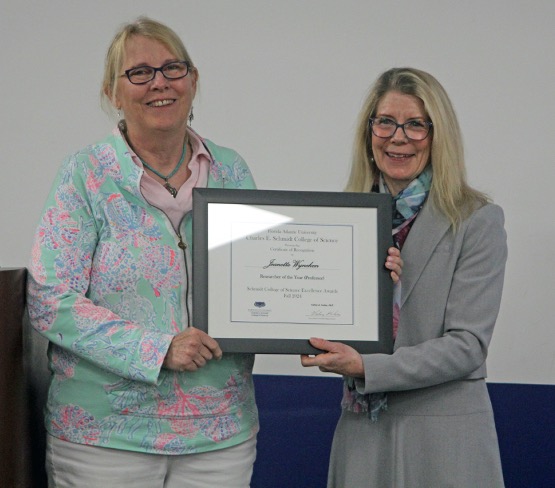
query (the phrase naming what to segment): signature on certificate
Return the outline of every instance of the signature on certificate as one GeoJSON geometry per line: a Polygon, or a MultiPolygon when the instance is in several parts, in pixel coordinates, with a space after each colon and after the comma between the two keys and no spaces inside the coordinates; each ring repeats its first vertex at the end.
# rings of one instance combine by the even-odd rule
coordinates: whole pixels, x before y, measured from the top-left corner
{"type": "Polygon", "coordinates": [[[332,311],[318,308],[311,311],[311,313],[307,316],[310,318],[324,318],[332,319],[341,317],[341,313],[337,311],[332,311]]]}

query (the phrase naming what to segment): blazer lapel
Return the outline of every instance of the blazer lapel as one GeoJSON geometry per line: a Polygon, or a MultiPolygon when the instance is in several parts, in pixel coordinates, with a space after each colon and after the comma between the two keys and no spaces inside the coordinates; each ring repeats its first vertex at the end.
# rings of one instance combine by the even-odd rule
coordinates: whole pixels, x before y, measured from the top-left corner
{"type": "Polygon", "coordinates": [[[402,285],[400,306],[402,307],[429,260],[434,250],[450,227],[450,223],[444,216],[434,209],[430,202],[426,202],[415,221],[408,235],[403,247],[401,254],[404,261],[410,264],[403,269],[401,280],[402,285]]]}

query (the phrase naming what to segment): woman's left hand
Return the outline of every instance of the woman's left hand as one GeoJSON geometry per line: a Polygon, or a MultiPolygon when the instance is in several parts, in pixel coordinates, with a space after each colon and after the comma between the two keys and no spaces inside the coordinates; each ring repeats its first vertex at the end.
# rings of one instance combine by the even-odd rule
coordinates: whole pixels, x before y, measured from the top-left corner
{"type": "Polygon", "coordinates": [[[318,366],[321,371],[326,372],[330,372],[355,377],[364,377],[364,367],[361,355],[353,348],[345,344],[337,342],[333,342],[318,338],[311,338],[310,343],[312,346],[323,351],[322,353],[315,356],[301,355],[301,362],[304,367],[318,366]]]}
{"type": "Polygon", "coordinates": [[[399,281],[404,263],[402,259],[400,250],[395,247],[390,247],[388,250],[388,255],[386,259],[385,267],[392,272],[390,274],[392,279],[395,284],[399,281]]]}
{"type": "Polygon", "coordinates": [[[193,327],[188,327],[178,334],[172,339],[167,353],[164,359],[163,366],[168,369],[181,372],[186,371],[193,372],[206,365],[207,362],[213,359],[220,360],[223,353],[217,341],[204,332],[193,327]]]}

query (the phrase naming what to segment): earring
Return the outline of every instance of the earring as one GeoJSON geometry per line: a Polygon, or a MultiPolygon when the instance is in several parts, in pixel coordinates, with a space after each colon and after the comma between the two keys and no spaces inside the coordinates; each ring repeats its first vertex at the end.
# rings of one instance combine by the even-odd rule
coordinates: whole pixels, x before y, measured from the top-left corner
{"type": "Polygon", "coordinates": [[[188,117],[190,127],[192,124],[192,122],[194,119],[193,107],[194,108],[192,105],[190,113],[188,117]]]}

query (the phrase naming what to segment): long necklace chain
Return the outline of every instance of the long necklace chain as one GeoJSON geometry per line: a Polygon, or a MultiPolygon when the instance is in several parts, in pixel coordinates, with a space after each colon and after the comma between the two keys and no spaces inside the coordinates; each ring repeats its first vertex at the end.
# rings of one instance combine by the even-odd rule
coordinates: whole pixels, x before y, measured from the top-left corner
{"type": "Polygon", "coordinates": [[[178,190],[170,184],[168,180],[175,175],[182,165],[185,159],[187,150],[188,140],[186,140],[183,146],[183,150],[179,161],[174,169],[168,175],[164,175],[159,172],[146,162],[146,161],[139,157],[143,165],[156,175],[165,181],[164,186],[169,193],[175,198],[178,192],[178,190]]]}

